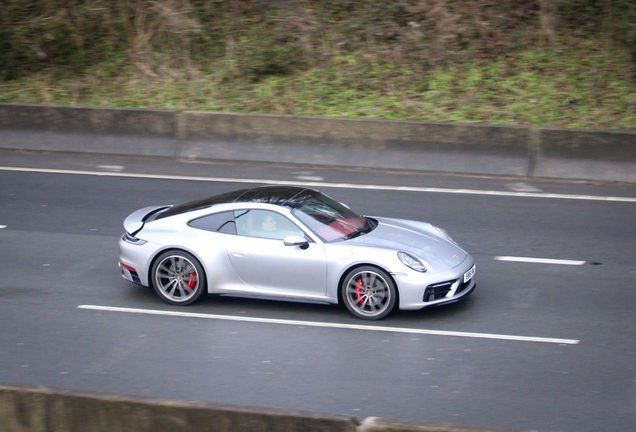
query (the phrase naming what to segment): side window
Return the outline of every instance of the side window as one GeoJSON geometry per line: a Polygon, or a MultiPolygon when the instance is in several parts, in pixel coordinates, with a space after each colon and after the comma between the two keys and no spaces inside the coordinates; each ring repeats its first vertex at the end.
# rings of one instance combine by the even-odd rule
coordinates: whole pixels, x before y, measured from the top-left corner
{"type": "Polygon", "coordinates": [[[195,228],[213,232],[217,232],[229,234],[236,234],[236,224],[234,218],[234,211],[217,213],[201,217],[188,222],[188,226],[195,228]]]}
{"type": "Polygon", "coordinates": [[[238,235],[281,240],[291,235],[296,235],[301,237],[305,237],[304,232],[284,216],[272,211],[260,210],[243,210],[234,212],[236,224],[236,230],[238,235]]]}

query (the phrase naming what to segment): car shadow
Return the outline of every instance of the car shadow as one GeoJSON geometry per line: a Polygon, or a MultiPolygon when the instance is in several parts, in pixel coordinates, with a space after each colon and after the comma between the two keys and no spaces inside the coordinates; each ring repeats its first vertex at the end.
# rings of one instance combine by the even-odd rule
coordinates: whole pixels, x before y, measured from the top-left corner
{"type": "Polygon", "coordinates": [[[420,325],[425,322],[447,321],[461,318],[475,308],[476,300],[471,296],[459,302],[411,311],[395,310],[385,318],[376,321],[359,319],[353,316],[344,306],[322,303],[309,303],[296,301],[213,295],[209,295],[187,309],[200,313],[242,315],[276,319],[324,322],[333,322],[357,325],[375,325],[380,326],[389,324],[402,326],[407,325],[420,325]]]}
{"type": "Polygon", "coordinates": [[[152,309],[171,310],[183,312],[251,317],[259,318],[319,322],[338,323],[352,325],[389,326],[404,327],[420,327],[425,324],[466,319],[467,315],[473,316],[478,299],[470,296],[459,302],[411,311],[395,310],[383,319],[375,321],[355,318],[344,306],[325,303],[312,303],[289,300],[278,300],[258,298],[243,296],[234,296],[213,294],[205,296],[195,303],[187,306],[170,305],[162,301],[151,288],[130,284],[124,295],[129,299],[130,306],[152,309]]]}

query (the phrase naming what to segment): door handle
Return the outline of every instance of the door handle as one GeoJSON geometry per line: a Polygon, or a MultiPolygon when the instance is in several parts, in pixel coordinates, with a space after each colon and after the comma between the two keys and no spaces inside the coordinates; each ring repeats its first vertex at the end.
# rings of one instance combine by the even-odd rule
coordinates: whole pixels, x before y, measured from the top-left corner
{"type": "Polygon", "coordinates": [[[231,252],[234,256],[238,257],[242,257],[249,256],[249,253],[242,251],[233,251],[231,252]]]}

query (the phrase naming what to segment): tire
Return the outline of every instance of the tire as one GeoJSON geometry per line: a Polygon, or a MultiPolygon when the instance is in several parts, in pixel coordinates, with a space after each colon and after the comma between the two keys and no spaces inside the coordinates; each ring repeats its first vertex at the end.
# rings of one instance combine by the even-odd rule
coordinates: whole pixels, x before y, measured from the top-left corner
{"type": "Polygon", "coordinates": [[[379,268],[372,266],[362,266],[352,270],[347,274],[343,280],[341,288],[341,293],[344,304],[351,313],[358,318],[369,320],[377,320],[382,318],[389,314],[394,308],[397,297],[397,291],[394,282],[387,273],[379,268]]]}
{"type": "Polygon", "coordinates": [[[155,261],[152,268],[152,284],[157,294],[165,301],[170,304],[179,305],[188,305],[193,303],[200,299],[203,293],[207,291],[207,286],[205,274],[201,265],[197,259],[192,255],[184,251],[173,251],[163,252],[155,261]]]}

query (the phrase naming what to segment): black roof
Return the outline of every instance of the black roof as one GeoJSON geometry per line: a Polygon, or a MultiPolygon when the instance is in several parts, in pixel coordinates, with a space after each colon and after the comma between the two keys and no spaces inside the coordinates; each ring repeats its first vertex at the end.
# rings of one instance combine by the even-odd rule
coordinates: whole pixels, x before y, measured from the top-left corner
{"type": "Polygon", "coordinates": [[[240,203],[249,202],[273,204],[293,209],[298,208],[310,198],[315,195],[321,193],[311,189],[294,186],[263,186],[259,187],[239,190],[213,196],[175,206],[157,215],[155,219],[159,219],[176,215],[209,207],[219,204],[230,203],[240,203]]]}

